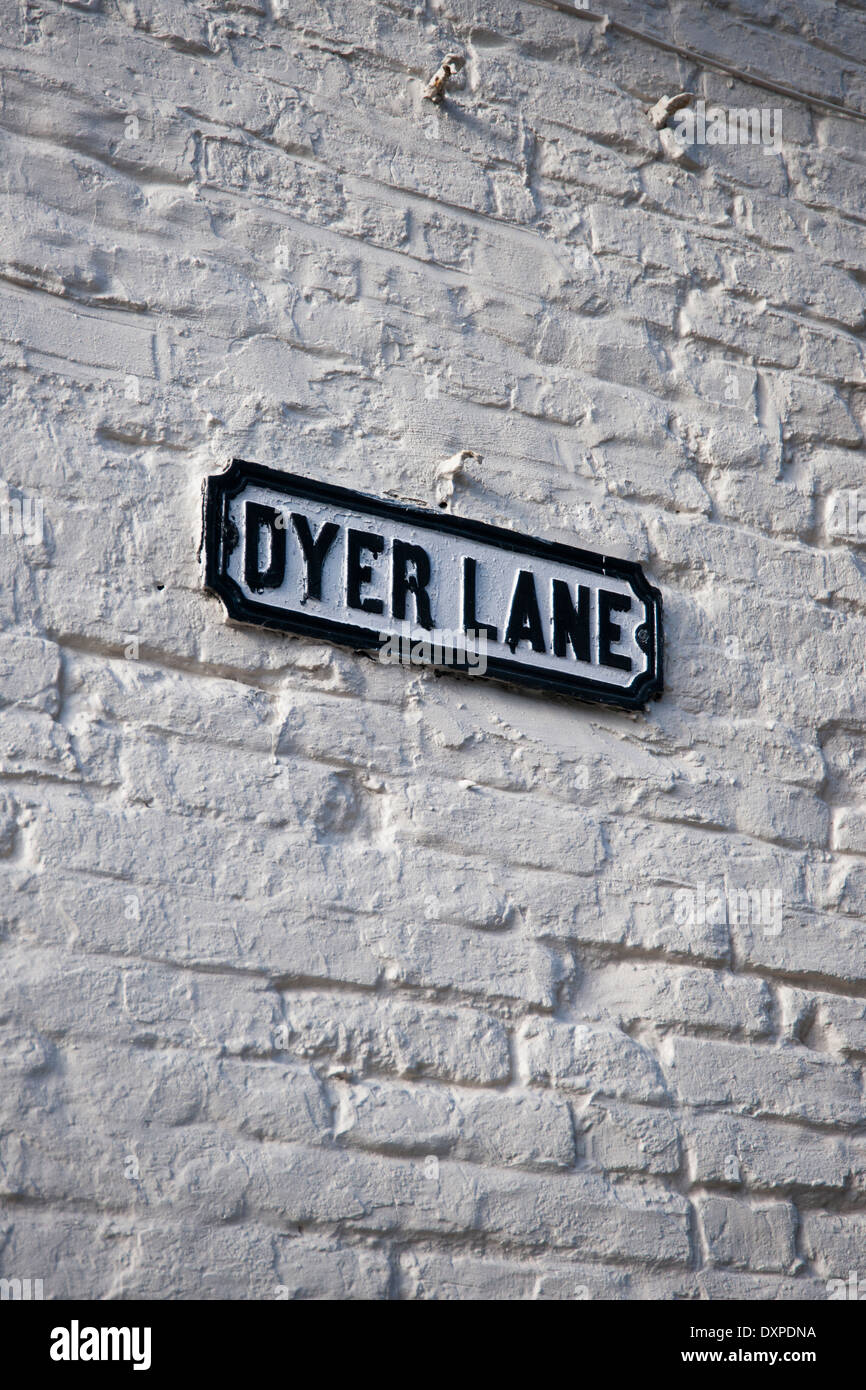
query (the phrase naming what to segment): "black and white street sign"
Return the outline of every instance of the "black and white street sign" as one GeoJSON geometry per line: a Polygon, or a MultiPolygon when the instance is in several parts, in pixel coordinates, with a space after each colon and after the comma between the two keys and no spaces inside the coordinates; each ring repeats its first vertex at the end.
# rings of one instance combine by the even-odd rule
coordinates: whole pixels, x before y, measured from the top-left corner
{"type": "Polygon", "coordinates": [[[660,593],[648,584],[639,565],[458,517],[380,499],[235,459],[226,472],[206,479],[204,511],[205,586],[221,597],[231,618],[241,622],[303,634],[357,649],[400,652],[409,660],[420,660],[631,709],[662,692],[662,614],[660,593]]]}

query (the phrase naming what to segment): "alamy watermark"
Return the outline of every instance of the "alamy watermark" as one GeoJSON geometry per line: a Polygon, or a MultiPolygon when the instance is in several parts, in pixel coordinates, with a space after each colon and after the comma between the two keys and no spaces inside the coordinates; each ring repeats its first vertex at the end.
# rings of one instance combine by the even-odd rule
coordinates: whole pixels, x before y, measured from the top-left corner
{"type": "Polygon", "coordinates": [[[847,1280],[840,1278],[829,1279],[826,1284],[829,1300],[834,1301],[848,1300],[853,1301],[866,1301],[866,1285],[860,1285],[858,1271],[850,1269],[847,1280]],[[865,1292],[860,1292],[861,1286],[865,1292]]]}
{"type": "Polygon", "coordinates": [[[678,926],[737,924],[748,924],[762,927],[764,937],[778,936],[782,929],[782,894],[780,889],[748,887],[732,888],[726,881],[722,887],[699,882],[694,889],[678,889],[675,894],[675,921],[678,926]]]}
{"type": "Polygon", "coordinates": [[[391,664],[445,667],[453,666],[472,674],[485,675],[487,668],[487,632],[482,629],[452,630],[434,628],[422,638],[413,633],[410,623],[403,622],[398,634],[379,632],[378,660],[382,664],[391,664]]]}
{"type": "Polygon", "coordinates": [[[866,540],[866,493],[855,489],[850,489],[833,495],[830,512],[827,521],[827,530],[832,535],[866,540]]]}
{"type": "Polygon", "coordinates": [[[782,126],[782,109],[766,107],[746,108],[712,106],[708,108],[702,97],[696,103],[694,108],[688,107],[677,111],[671,118],[671,128],[675,137],[684,148],[691,145],[762,145],[765,155],[781,148],[782,126]]]}
{"type": "Polygon", "coordinates": [[[17,1301],[44,1300],[44,1282],[42,1278],[15,1278],[0,1278],[0,1301],[17,1301]]]}
{"type": "Polygon", "coordinates": [[[72,1319],[68,1327],[60,1325],[52,1329],[49,1354],[52,1361],[61,1362],[93,1361],[100,1362],[131,1362],[133,1371],[148,1370],[151,1365],[152,1328],[136,1326],[81,1326],[77,1319],[72,1319]]]}
{"type": "Polygon", "coordinates": [[[23,540],[24,544],[37,544],[42,542],[44,531],[44,506],[43,499],[19,496],[0,497],[0,538],[10,537],[23,540]]]}

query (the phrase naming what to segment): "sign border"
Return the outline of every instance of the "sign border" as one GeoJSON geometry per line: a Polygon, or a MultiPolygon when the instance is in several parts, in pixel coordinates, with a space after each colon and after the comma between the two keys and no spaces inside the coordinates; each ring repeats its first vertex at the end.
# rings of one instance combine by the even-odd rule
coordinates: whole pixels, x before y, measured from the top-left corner
{"type": "Polygon", "coordinates": [[[647,607],[651,632],[647,650],[653,658],[642,678],[628,690],[580,676],[540,671],[509,658],[489,657],[484,678],[538,690],[544,690],[631,710],[642,708],[650,698],[660,698],[663,690],[662,596],[658,589],[649,584],[638,562],[622,560],[455,515],[363,493],[234,457],[224,473],[206,476],[203,485],[203,545],[205,562],[204,587],[222,600],[230,618],[249,625],[314,637],[364,652],[380,647],[380,630],[274,608],[248,598],[226,572],[227,504],[252,481],[309,501],[336,503],[355,511],[456,536],[474,538],[518,554],[575,565],[590,572],[625,580],[647,607]]]}

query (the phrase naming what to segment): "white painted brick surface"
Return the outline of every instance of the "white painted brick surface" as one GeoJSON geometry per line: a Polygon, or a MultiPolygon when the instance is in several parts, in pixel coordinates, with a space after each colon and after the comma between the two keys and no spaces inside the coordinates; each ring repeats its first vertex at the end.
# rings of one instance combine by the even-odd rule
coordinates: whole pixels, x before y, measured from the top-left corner
{"type": "Polygon", "coordinates": [[[866,370],[866,13],[856,4],[618,3],[607,26],[536,3],[139,0],[0,1],[0,377],[5,427],[0,506],[0,1274],[44,1281],[46,1297],[197,1299],[827,1299],[832,1280],[866,1282],[866,753],[866,370]],[[232,626],[201,584],[200,483],[235,456],[434,508],[438,463],[471,449],[447,506],[457,514],[640,561],[665,599],[666,695],[639,716],[381,665],[324,644],[232,626]],[[779,108],[782,136],[772,147],[696,145],[684,156],[645,112],[684,85],[711,105],[779,108]],[[425,83],[448,52],[468,60],[441,109],[421,100],[425,83]],[[693,49],[745,79],[676,56],[651,38],[693,49]]]}

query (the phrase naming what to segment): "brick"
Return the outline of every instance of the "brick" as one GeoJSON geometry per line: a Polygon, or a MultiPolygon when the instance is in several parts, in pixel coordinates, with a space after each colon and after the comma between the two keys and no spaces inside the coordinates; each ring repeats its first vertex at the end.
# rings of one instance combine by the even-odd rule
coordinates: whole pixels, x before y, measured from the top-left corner
{"type": "MultiPolygon", "coordinates": [[[[852,984],[861,983],[864,972],[863,943],[864,931],[862,919],[841,913],[808,911],[796,906],[792,908],[783,907],[781,930],[776,932],[773,924],[768,932],[765,924],[746,920],[733,927],[741,958],[751,965],[795,975],[812,976],[818,975],[852,984]]],[[[858,885],[854,884],[854,898],[858,898],[858,885]]]]}
{"type": "Polygon", "coordinates": [[[521,1059],[531,1081],[569,1091],[592,1091],[618,1098],[658,1101],[666,1096],[666,1089],[659,1065],[651,1052],[622,1032],[580,1024],[568,1025],[545,1020],[534,1020],[523,1025],[519,1039],[521,1059]]]}
{"type": "Polygon", "coordinates": [[[204,18],[189,11],[188,7],[173,0],[119,0],[120,13],[131,27],[138,28],[158,39],[163,40],[185,52],[214,52],[214,47],[208,36],[208,26],[204,18]]]}
{"type": "Polygon", "coordinates": [[[530,1247],[548,1244],[581,1253],[632,1258],[644,1263],[686,1263],[690,1257],[686,1204],[681,1198],[620,1184],[614,1188],[593,1177],[576,1173],[559,1177],[487,1171],[481,1179],[471,1165],[440,1163],[438,1180],[427,1179],[422,1161],[375,1160],[366,1155],[324,1154],[312,1162],[310,1152],[296,1150],[289,1183],[286,1171],[272,1166],[266,1204],[278,1203],[284,1220],[340,1220],[357,1229],[391,1230],[401,1225],[420,1234],[473,1229],[482,1217],[487,1233],[530,1247]]]}
{"type": "Polygon", "coordinates": [[[66,782],[79,781],[78,767],[68,734],[46,714],[28,709],[26,705],[20,708],[15,707],[3,711],[3,737],[0,746],[0,774],[10,777],[52,778],[66,782]]]}
{"type": "Polygon", "coordinates": [[[478,1301],[590,1301],[599,1300],[622,1301],[663,1298],[688,1298],[697,1296],[696,1283],[690,1275],[672,1270],[650,1271],[569,1260],[556,1261],[546,1258],[522,1261],[488,1257],[484,1259],[458,1254],[412,1250],[401,1258],[401,1275],[405,1297],[413,1300],[478,1301]]]}
{"type": "Polygon", "coordinates": [[[333,1057],[336,1063],[348,1065],[362,1072],[367,1066],[404,1075],[436,1078],[480,1084],[503,1082],[510,1078],[511,1068],[507,1031],[497,1019],[467,1010],[436,1007],[344,995],[336,1008],[332,996],[302,992],[284,994],[287,1046],[298,1055],[306,1057],[333,1057]]]}
{"type": "MultiPolygon", "coordinates": [[[[29,1069],[17,1092],[3,1102],[4,1121],[21,1137],[39,1143],[44,1133],[43,1110],[64,1104],[82,1130],[99,1130],[104,1136],[134,1145],[133,1135],[144,1126],[158,1130],[212,1121],[239,1135],[317,1143],[330,1140],[333,1122],[330,1105],[318,1076],[310,1066],[288,1065],[278,1059],[259,1064],[230,1057],[214,1059],[167,1048],[152,1049],[118,1042],[112,1045],[118,1068],[106,1075],[100,1045],[87,1038],[76,1037],[57,1057],[57,1048],[38,1071],[29,1069]]],[[[8,1040],[21,1053],[26,1044],[32,1057],[35,1039],[32,1035],[8,1040]]]]}
{"type": "Polygon", "coordinates": [[[771,1275],[747,1274],[730,1269],[706,1269],[698,1272],[695,1281],[703,1299],[727,1301],[745,1300],[759,1302],[794,1301],[824,1301],[827,1297],[826,1284],[820,1280],[801,1275],[795,1278],[787,1278],[771,1275]]]}
{"type": "Polygon", "coordinates": [[[785,438],[800,441],[817,440],[821,445],[834,444],[858,445],[863,439],[862,431],[846,403],[832,385],[788,375],[776,384],[773,392],[781,419],[785,438]]]}
{"type": "Polygon", "coordinates": [[[341,1098],[337,1131],[342,1141],[385,1152],[441,1155],[498,1166],[515,1166],[544,1169],[572,1167],[575,1157],[573,1127],[567,1104],[557,1099],[530,1094],[485,1095],[416,1085],[401,1087],[379,1083],[367,1083],[350,1088],[341,1098]]]}
{"type": "Polygon", "coordinates": [[[597,869],[605,857],[599,827],[589,816],[563,814],[563,808],[539,798],[499,794],[482,787],[447,789],[448,816],[441,815],[446,788],[420,783],[408,787],[389,807],[387,822],[398,843],[417,839],[426,844],[508,858],[509,862],[587,875],[597,869]]]}
{"type": "MultiPolygon", "coordinates": [[[[866,1224],[861,1213],[844,1213],[810,1211],[804,1212],[801,1220],[803,1249],[808,1258],[814,1262],[817,1271],[821,1277],[848,1280],[850,1271],[860,1272],[863,1266],[863,1255],[866,1248],[866,1224]]],[[[862,1274],[860,1278],[861,1289],[858,1293],[858,1299],[862,1298],[862,1274]]]]}
{"type": "Polygon", "coordinates": [[[680,1169],[681,1151],[677,1121],[670,1112],[659,1108],[637,1107],[614,1103],[593,1103],[574,1116],[583,1136],[582,1145],[585,1156],[606,1172],[642,1172],[656,1174],[674,1174],[680,1169]]]}
{"type": "Polygon", "coordinates": [[[0,636],[0,697],[5,705],[10,704],[39,711],[50,716],[56,715],[60,706],[59,684],[60,674],[60,652],[55,643],[22,634],[9,633],[0,636]]]}
{"type": "MultiPolygon", "coordinates": [[[[28,326],[28,349],[49,353],[91,366],[110,367],[114,370],[147,378],[153,375],[153,335],[149,328],[133,324],[108,325],[97,315],[62,306],[46,305],[42,314],[28,326]]],[[[0,337],[7,343],[20,342],[20,326],[26,307],[20,296],[4,292],[0,297],[0,337]]]]}
{"type": "Polygon", "coordinates": [[[817,1006],[815,1025],[818,1032],[826,1036],[833,1050],[848,1056],[863,1056],[866,1052],[866,1004],[862,999],[818,994],[816,998],[817,1006]]]}
{"type": "Polygon", "coordinates": [[[722,1184],[759,1190],[798,1188],[821,1191],[843,1191],[851,1165],[844,1143],[838,1139],[807,1131],[802,1127],[721,1114],[704,1115],[693,1113],[682,1119],[683,1139],[688,1152],[692,1179],[700,1183],[722,1184]]]}
{"type": "Polygon", "coordinates": [[[861,854],[866,853],[866,810],[859,807],[844,807],[839,809],[834,818],[832,834],[832,846],[836,850],[861,854]]]}
{"type": "Polygon", "coordinates": [[[732,976],[715,971],[668,967],[661,969],[642,961],[608,966],[594,972],[584,1004],[614,1020],[620,1028],[628,1028],[640,1020],[662,1025],[682,1025],[717,1030],[729,1034],[740,1032],[748,1036],[766,1036],[771,1030],[770,1012],[771,998],[767,984],[757,979],[732,976]]]}
{"type": "Polygon", "coordinates": [[[820,1124],[856,1125],[860,1103],[860,1084],[857,1072],[825,1055],[800,1047],[749,1046],[674,1037],[669,1044],[668,1071],[683,1101],[689,1104],[729,1106],[746,1114],[794,1117],[820,1124]]]}
{"type": "Polygon", "coordinates": [[[723,1266],[733,1265],[761,1272],[772,1271],[785,1272],[793,1266],[795,1251],[796,1212],[792,1204],[780,1202],[754,1205],[724,1197],[712,1196],[699,1201],[700,1219],[711,1262],[723,1266]]]}
{"type": "Polygon", "coordinates": [[[269,1054],[274,1048],[282,1016],[281,996],[264,981],[251,979],[237,972],[224,976],[203,972],[187,972],[155,963],[122,965],[109,957],[77,955],[55,949],[27,948],[5,953],[2,1011],[6,1017],[26,1020],[40,1030],[48,1020],[57,1036],[131,1040],[143,1044],[158,1042],[228,1053],[269,1054]]]}
{"type": "Polygon", "coordinates": [[[43,1298],[62,1299],[80,1297],[82,1290],[92,1291],[93,1296],[109,1297],[121,1280],[123,1267],[133,1256],[137,1241],[134,1219],[105,1215],[58,1211],[46,1212],[24,1208],[0,1198],[0,1230],[2,1234],[0,1253],[0,1278],[43,1279],[43,1298]]]}

